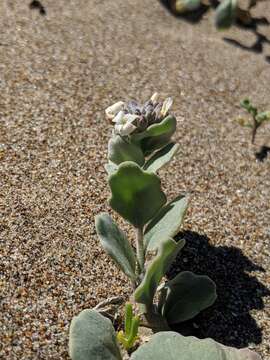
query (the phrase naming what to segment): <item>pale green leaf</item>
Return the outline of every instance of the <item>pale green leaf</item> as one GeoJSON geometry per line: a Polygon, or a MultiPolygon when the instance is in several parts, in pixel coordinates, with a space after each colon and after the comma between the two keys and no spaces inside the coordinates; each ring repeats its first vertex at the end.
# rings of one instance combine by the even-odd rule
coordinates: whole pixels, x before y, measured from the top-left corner
{"type": "Polygon", "coordinates": [[[104,213],[96,216],[95,221],[97,233],[100,239],[102,246],[105,250],[120,268],[130,279],[134,280],[136,277],[135,272],[136,264],[135,255],[133,250],[125,234],[117,225],[111,218],[108,214],[104,213]]]}
{"type": "Polygon", "coordinates": [[[166,146],[160,150],[158,151],[145,163],[144,168],[146,170],[149,172],[153,172],[155,173],[171,161],[173,157],[177,152],[179,148],[179,144],[171,143],[166,146]]]}
{"type": "Polygon", "coordinates": [[[110,176],[111,175],[117,170],[118,166],[112,162],[110,161],[106,164],[105,165],[105,169],[107,173],[110,176]]]}
{"type": "Polygon", "coordinates": [[[145,155],[150,155],[154,151],[159,149],[163,147],[169,143],[176,129],[176,118],[170,115],[165,118],[159,123],[156,123],[149,126],[144,132],[132,135],[131,136],[131,141],[140,146],[142,150],[145,155]]]}
{"type": "Polygon", "coordinates": [[[144,238],[144,243],[145,249],[152,250],[156,249],[165,239],[169,238],[173,238],[178,232],[183,220],[188,204],[188,197],[181,195],[175,199],[164,207],[159,212],[146,227],[144,238]]]}
{"type": "Polygon", "coordinates": [[[116,335],[111,321],[94,310],[87,309],[82,311],[79,315],[74,317],[71,322],[69,340],[69,354],[72,360],[121,360],[122,358],[117,344],[116,335]]]}
{"type": "Polygon", "coordinates": [[[180,273],[173,279],[167,282],[166,283],[162,290],[162,298],[163,306],[159,304],[159,308],[162,308],[161,313],[166,319],[169,324],[174,324],[188,320],[194,317],[203,310],[212,305],[215,301],[217,296],[215,283],[208,277],[204,275],[197,275],[189,271],[185,271],[180,273]],[[163,296],[165,292],[167,296],[163,296]]]}
{"type": "Polygon", "coordinates": [[[110,139],[108,146],[108,157],[110,161],[118,165],[119,164],[126,161],[133,161],[141,166],[144,164],[144,156],[142,151],[140,147],[135,144],[130,142],[125,138],[122,137],[118,135],[117,135],[110,139]]]}
{"type": "Polygon", "coordinates": [[[139,349],[132,353],[131,360],[210,360],[261,360],[260,356],[254,352],[247,349],[237,349],[225,346],[216,342],[211,339],[205,339],[201,340],[194,337],[185,337],[175,332],[167,331],[169,332],[159,332],[151,337],[150,341],[139,347],[139,349]]]}
{"type": "Polygon", "coordinates": [[[176,242],[172,239],[168,239],[163,241],[160,245],[158,249],[158,253],[148,266],[146,273],[141,283],[134,293],[134,297],[137,302],[149,305],[151,304],[157,288],[162,278],[166,273],[176,257],[179,252],[185,244],[185,240],[181,240],[178,242],[176,242]]]}
{"type": "Polygon", "coordinates": [[[132,224],[136,227],[139,228],[143,226],[156,215],[161,208],[166,202],[166,195],[162,192],[160,180],[156,175],[142,170],[138,165],[132,162],[125,162],[120,165],[115,173],[109,177],[109,184],[111,189],[112,195],[109,202],[111,207],[132,224]]]}

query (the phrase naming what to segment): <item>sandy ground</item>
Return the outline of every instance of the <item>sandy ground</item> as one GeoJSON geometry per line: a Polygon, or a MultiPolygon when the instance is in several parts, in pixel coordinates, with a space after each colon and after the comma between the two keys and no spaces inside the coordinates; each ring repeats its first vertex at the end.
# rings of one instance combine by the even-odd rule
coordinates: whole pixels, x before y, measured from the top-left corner
{"type": "MultiPolygon", "coordinates": [[[[67,359],[68,328],[71,318],[83,308],[91,307],[108,296],[131,293],[129,285],[101,249],[94,231],[94,215],[107,208],[108,190],[103,166],[106,161],[106,145],[111,130],[103,115],[104,108],[119,99],[135,98],[144,100],[156,90],[176,98],[173,109],[178,119],[177,139],[181,145],[180,156],[161,174],[164,190],[172,197],[183,191],[190,192],[191,200],[184,227],[187,247],[172,270],[193,269],[200,273],[207,273],[217,282],[219,299],[215,306],[193,321],[194,328],[202,336],[211,336],[227,345],[249,346],[260,352],[265,360],[270,360],[270,244],[270,156],[263,162],[255,161],[254,152],[269,140],[270,128],[259,131],[255,148],[251,146],[248,130],[235,125],[234,118],[242,112],[238,102],[248,95],[263,108],[270,104],[270,63],[266,61],[270,53],[270,45],[266,44],[262,53],[247,52],[224,41],[223,36],[240,41],[248,47],[255,41],[254,34],[236,28],[225,33],[217,33],[213,26],[211,14],[206,14],[199,24],[191,24],[174,17],[156,0],[87,0],[42,0],[48,15],[42,16],[35,10],[30,10],[26,0],[2,0],[0,4],[0,193],[1,267],[0,358],[8,360],[19,359],[67,359]]],[[[270,14],[269,1],[256,9],[257,16],[270,14]]],[[[270,27],[260,26],[259,30],[270,38],[270,27]]]]}

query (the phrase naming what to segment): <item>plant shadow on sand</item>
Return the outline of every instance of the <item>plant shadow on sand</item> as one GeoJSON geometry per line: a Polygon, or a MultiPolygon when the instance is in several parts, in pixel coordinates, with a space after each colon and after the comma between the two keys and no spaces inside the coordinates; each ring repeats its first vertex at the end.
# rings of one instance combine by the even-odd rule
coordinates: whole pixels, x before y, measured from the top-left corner
{"type": "MultiPolygon", "coordinates": [[[[254,16],[247,17],[247,13],[245,11],[241,11],[241,13],[235,24],[235,26],[239,28],[250,32],[255,35],[256,39],[252,45],[248,46],[243,44],[237,40],[231,38],[223,37],[224,41],[232,45],[245,51],[252,52],[256,54],[262,54],[264,51],[264,44],[270,44],[270,40],[266,36],[259,32],[259,26],[269,26],[270,24],[269,20],[265,17],[252,17],[254,16]]],[[[208,5],[203,4],[196,10],[189,12],[185,14],[177,14],[172,8],[171,4],[174,0],[159,0],[162,5],[173,15],[178,18],[193,24],[199,23],[203,18],[204,15],[211,9],[215,9],[219,5],[219,1],[215,0],[210,0],[208,5]]],[[[266,62],[270,63],[270,56],[266,54],[265,59],[266,62]]],[[[254,4],[249,7],[249,10],[256,5],[254,4]]]]}
{"type": "Polygon", "coordinates": [[[265,145],[264,145],[260,147],[259,151],[255,153],[255,156],[258,161],[263,162],[267,157],[269,152],[270,155],[270,147],[269,147],[265,145]]]}
{"type": "Polygon", "coordinates": [[[245,347],[252,343],[257,344],[261,343],[262,339],[262,332],[255,320],[249,312],[254,309],[261,310],[264,308],[263,297],[270,295],[270,291],[253,275],[247,273],[256,271],[261,272],[266,272],[263,268],[255,264],[243,254],[241,250],[235,247],[221,246],[214,246],[209,243],[209,239],[205,236],[191,231],[186,231],[178,234],[176,240],[182,238],[186,239],[186,244],[166,276],[170,279],[180,272],[188,270],[198,274],[208,275],[217,284],[217,293],[218,297],[214,305],[204,311],[193,319],[175,327],[174,330],[181,332],[184,335],[192,335],[201,338],[210,337],[219,342],[229,346],[241,347],[245,347]]]}

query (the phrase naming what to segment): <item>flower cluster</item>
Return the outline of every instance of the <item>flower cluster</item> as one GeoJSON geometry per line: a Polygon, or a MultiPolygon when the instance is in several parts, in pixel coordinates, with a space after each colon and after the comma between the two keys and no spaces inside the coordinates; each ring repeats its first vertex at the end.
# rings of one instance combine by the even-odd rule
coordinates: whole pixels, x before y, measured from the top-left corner
{"type": "Polygon", "coordinates": [[[126,102],[120,101],[107,108],[105,111],[107,118],[111,120],[115,125],[115,133],[123,136],[127,136],[135,132],[140,132],[145,130],[149,126],[155,123],[161,122],[168,114],[173,102],[172,98],[167,98],[162,102],[158,101],[159,97],[158,93],[154,93],[151,98],[147,102],[142,105],[133,100],[126,102]]]}

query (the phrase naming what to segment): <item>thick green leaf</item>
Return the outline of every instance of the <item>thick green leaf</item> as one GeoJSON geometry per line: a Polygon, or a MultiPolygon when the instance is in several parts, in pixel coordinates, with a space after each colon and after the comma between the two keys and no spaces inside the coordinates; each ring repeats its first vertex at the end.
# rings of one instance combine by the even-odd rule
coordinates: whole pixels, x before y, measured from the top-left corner
{"type": "Polygon", "coordinates": [[[144,168],[146,170],[149,172],[156,172],[171,161],[173,157],[177,152],[179,148],[179,144],[171,143],[166,146],[160,150],[158,151],[145,163],[144,168]]]}
{"type": "Polygon", "coordinates": [[[160,179],[154,174],[144,171],[136,164],[132,162],[127,162],[120,164],[118,169],[114,174],[109,177],[109,184],[112,192],[112,196],[109,202],[111,207],[132,224],[139,229],[155,216],[160,209],[166,202],[166,197],[161,188],[160,179]]]}
{"type": "Polygon", "coordinates": [[[110,176],[111,175],[117,170],[118,166],[112,162],[110,161],[106,164],[105,165],[105,169],[107,173],[110,176]]]}
{"type": "Polygon", "coordinates": [[[175,117],[170,115],[171,116],[168,116],[159,123],[155,123],[155,124],[149,126],[143,134],[143,138],[154,137],[155,137],[168,134],[169,133],[175,132],[176,128],[176,121],[175,117]]]}
{"type": "Polygon", "coordinates": [[[185,245],[185,241],[183,240],[176,242],[172,239],[167,239],[160,244],[157,255],[152,261],[148,267],[145,275],[142,282],[136,290],[134,294],[135,299],[138,303],[142,303],[148,305],[152,304],[153,298],[160,281],[165,274],[176,257],[178,253],[183,247],[185,245]]]}
{"type": "Polygon", "coordinates": [[[146,131],[146,136],[141,142],[141,146],[144,154],[147,155],[151,154],[154,151],[163,147],[169,143],[173,134],[176,130],[176,120],[174,116],[168,116],[160,123],[151,125],[146,131]]]}
{"type": "MultiPolygon", "coordinates": [[[[165,317],[169,324],[174,324],[188,320],[194,317],[203,310],[212,305],[215,301],[217,296],[216,293],[216,285],[209,277],[202,275],[197,275],[188,271],[184,271],[179,274],[172,280],[166,283],[162,290],[166,295],[161,297],[163,304],[161,314],[165,317]]],[[[161,307],[159,303],[159,308],[161,307]]]]}
{"type": "Polygon", "coordinates": [[[174,132],[176,129],[176,120],[174,116],[169,115],[160,122],[159,123],[155,123],[151,125],[144,131],[143,132],[132,135],[131,136],[132,141],[137,142],[149,137],[156,137],[167,134],[168,133],[174,132]]]}
{"type": "Polygon", "coordinates": [[[229,28],[234,22],[236,17],[237,4],[237,0],[223,0],[217,8],[216,10],[215,19],[215,23],[217,28],[221,30],[229,28]]]}
{"type": "Polygon", "coordinates": [[[82,311],[79,315],[73,318],[70,326],[69,347],[69,354],[72,360],[121,360],[122,358],[117,344],[115,332],[111,321],[94,310],[87,309],[82,311]]]}
{"type": "Polygon", "coordinates": [[[175,199],[160,210],[156,217],[147,225],[145,232],[144,239],[144,243],[145,249],[152,250],[156,249],[165,239],[169,238],[173,238],[178,232],[183,220],[188,204],[188,197],[181,195],[175,199]]]}
{"type": "Polygon", "coordinates": [[[140,147],[135,144],[130,142],[122,137],[118,135],[117,135],[110,139],[108,146],[108,154],[109,160],[118,165],[119,164],[126,161],[133,161],[141,166],[144,164],[144,156],[142,151],[140,147]]]}
{"type": "Polygon", "coordinates": [[[201,0],[176,0],[175,7],[177,13],[181,14],[192,11],[197,10],[201,5],[201,0]]]}
{"type": "Polygon", "coordinates": [[[216,342],[211,339],[205,339],[201,340],[194,337],[185,337],[175,332],[168,331],[170,332],[160,332],[152,336],[149,342],[139,347],[131,356],[131,360],[210,360],[261,360],[261,357],[257,354],[247,349],[241,349],[241,350],[225,346],[216,342]]]}
{"type": "Polygon", "coordinates": [[[100,239],[102,245],[105,250],[120,268],[130,279],[134,280],[136,277],[135,273],[136,265],[135,255],[133,250],[125,234],[117,225],[111,218],[108,214],[102,213],[104,214],[97,215],[95,219],[96,229],[100,239]]]}
{"type": "Polygon", "coordinates": [[[150,155],[154,151],[163,147],[169,143],[171,138],[174,133],[176,129],[176,117],[169,115],[160,122],[149,126],[144,132],[132,135],[131,136],[131,141],[138,145],[142,148],[144,155],[150,155]]]}

